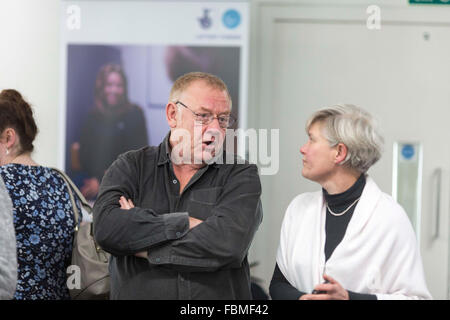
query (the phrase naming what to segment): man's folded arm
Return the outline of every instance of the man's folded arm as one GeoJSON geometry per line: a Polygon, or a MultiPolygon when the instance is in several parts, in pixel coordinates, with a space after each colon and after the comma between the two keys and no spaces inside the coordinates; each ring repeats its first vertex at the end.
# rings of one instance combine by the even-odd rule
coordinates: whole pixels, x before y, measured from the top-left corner
{"type": "Polygon", "coordinates": [[[114,255],[132,255],[167,241],[179,238],[186,234],[189,229],[189,218],[187,212],[181,212],[162,214],[158,214],[149,208],[134,208],[126,210],[120,208],[119,199],[122,195],[128,199],[136,199],[138,191],[137,172],[132,159],[127,159],[126,155],[121,155],[105,173],[100,189],[99,195],[94,206],[94,235],[97,242],[103,249],[114,255]]]}
{"type": "Polygon", "coordinates": [[[261,187],[256,165],[243,165],[236,168],[229,178],[210,216],[197,226],[189,231],[181,238],[148,249],[148,259],[151,264],[161,265],[181,271],[195,272],[200,271],[212,271],[222,268],[240,267],[245,258],[254,235],[262,220],[262,208],[260,199],[261,187]]]}

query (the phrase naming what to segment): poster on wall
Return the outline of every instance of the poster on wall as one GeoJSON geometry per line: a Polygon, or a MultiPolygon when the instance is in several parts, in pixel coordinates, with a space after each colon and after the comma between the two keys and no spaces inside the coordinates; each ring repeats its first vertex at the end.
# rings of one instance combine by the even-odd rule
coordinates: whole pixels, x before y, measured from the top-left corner
{"type": "Polygon", "coordinates": [[[62,46],[61,124],[62,123],[60,167],[64,168],[88,199],[95,200],[103,173],[121,153],[148,145],[158,146],[169,131],[165,111],[171,86],[179,76],[192,71],[208,72],[219,76],[227,85],[233,102],[232,115],[239,120],[234,127],[246,129],[246,116],[248,57],[248,2],[223,2],[107,1],[63,1],[61,10],[62,46]]]}

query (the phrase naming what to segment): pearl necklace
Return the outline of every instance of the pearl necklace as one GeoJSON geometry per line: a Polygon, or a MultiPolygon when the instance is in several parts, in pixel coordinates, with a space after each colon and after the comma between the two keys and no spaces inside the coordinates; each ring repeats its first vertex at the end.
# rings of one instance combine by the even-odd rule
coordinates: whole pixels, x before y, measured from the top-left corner
{"type": "Polygon", "coordinates": [[[337,217],[340,216],[344,215],[353,205],[359,201],[361,197],[360,197],[354,201],[348,208],[343,211],[339,213],[336,213],[332,211],[328,205],[328,203],[326,203],[326,206],[329,211],[332,215],[337,217]]]}

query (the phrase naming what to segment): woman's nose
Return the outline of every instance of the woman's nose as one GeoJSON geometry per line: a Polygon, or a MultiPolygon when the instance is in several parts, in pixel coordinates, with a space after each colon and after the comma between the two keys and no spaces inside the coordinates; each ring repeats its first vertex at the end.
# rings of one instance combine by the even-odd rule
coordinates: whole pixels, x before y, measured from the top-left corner
{"type": "Polygon", "coordinates": [[[300,149],[300,153],[304,155],[306,152],[306,144],[304,144],[300,149]]]}

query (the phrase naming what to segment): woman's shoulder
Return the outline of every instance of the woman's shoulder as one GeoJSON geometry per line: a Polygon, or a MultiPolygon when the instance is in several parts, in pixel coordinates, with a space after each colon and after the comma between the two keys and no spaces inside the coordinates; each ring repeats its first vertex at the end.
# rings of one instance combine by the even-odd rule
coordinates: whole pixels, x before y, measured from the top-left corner
{"type": "Polygon", "coordinates": [[[403,225],[406,223],[411,223],[406,212],[402,206],[390,195],[382,192],[377,207],[377,216],[378,216],[385,221],[389,221],[391,226],[396,225],[403,225]]]}
{"type": "Polygon", "coordinates": [[[296,217],[303,216],[312,210],[311,209],[318,205],[322,195],[321,191],[317,191],[315,192],[308,192],[300,194],[293,198],[289,204],[286,210],[285,218],[288,217],[296,217]]]}
{"type": "Polygon", "coordinates": [[[16,180],[21,180],[29,178],[36,178],[43,182],[48,179],[50,184],[60,182],[54,178],[59,178],[59,174],[54,170],[50,167],[39,165],[28,165],[12,163],[0,167],[0,171],[5,182],[5,183],[16,180]]]}
{"type": "Polygon", "coordinates": [[[386,234],[385,238],[396,239],[408,239],[412,241],[415,237],[415,233],[411,221],[403,207],[390,195],[382,191],[381,191],[374,205],[373,213],[371,216],[372,226],[375,226],[377,233],[382,232],[386,234]]]}
{"type": "Polygon", "coordinates": [[[294,197],[291,201],[289,206],[297,207],[299,206],[303,207],[305,206],[309,206],[312,204],[316,204],[319,199],[320,199],[322,195],[322,191],[317,191],[315,192],[308,192],[302,193],[294,197]]]}
{"type": "Polygon", "coordinates": [[[368,176],[366,185],[369,190],[365,193],[366,197],[374,197],[373,204],[377,212],[376,216],[382,219],[387,220],[398,219],[402,220],[406,218],[407,219],[407,215],[405,211],[401,205],[390,195],[381,190],[375,182],[375,181],[368,176]]]}
{"type": "Polygon", "coordinates": [[[44,166],[36,165],[28,165],[16,163],[10,163],[0,167],[0,171],[3,175],[16,176],[38,175],[40,175],[44,174],[48,172],[48,168],[44,166]]]}
{"type": "Polygon", "coordinates": [[[4,182],[14,207],[20,207],[24,212],[28,212],[28,208],[34,207],[38,208],[45,207],[51,202],[52,203],[56,198],[63,202],[68,198],[64,196],[66,185],[64,181],[60,175],[50,167],[40,166],[33,166],[17,164],[10,164],[0,168],[4,182]]]}

